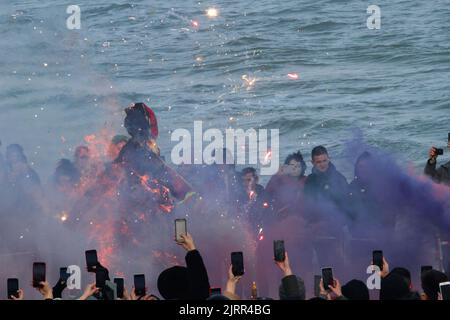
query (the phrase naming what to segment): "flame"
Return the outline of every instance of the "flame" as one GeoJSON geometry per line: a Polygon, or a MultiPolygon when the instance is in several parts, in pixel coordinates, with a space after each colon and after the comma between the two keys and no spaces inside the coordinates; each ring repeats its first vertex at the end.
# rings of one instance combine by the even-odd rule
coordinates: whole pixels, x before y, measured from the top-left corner
{"type": "Polygon", "coordinates": [[[90,134],[92,135],[87,135],[84,137],[84,141],[89,144],[89,143],[93,143],[95,141],[96,137],[96,135],[94,134],[90,134]]]}
{"type": "Polygon", "coordinates": [[[218,9],[217,9],[213,7],[209,8],[205,11],[205,13],[208,18],[214,18],[218,17],[219,13],[218,9]]]}
{"type": "Polygon", "coordinates": [[[68,219],[68,214],[64,211],[62,211],[60,215],[60,219],[63,223],[64,222],[68,219]]]}
{"type": "Polygon", "coordinates": [[[199,22],[195,20],[191,20],[191,26],[195,28],[198,28],[199,26],[199,22]]]}

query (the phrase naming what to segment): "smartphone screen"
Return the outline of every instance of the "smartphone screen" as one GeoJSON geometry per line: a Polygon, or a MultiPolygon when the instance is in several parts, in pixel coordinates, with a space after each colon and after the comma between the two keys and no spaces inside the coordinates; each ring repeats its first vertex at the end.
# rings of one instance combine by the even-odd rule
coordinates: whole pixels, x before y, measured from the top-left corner
{"type": "Polygon", "coordinates": [[[88,250],[86,252],[85,250],[86,262],[88,272],[95,272],[95,268],[92,267],[99,265],[98,264],[97,250],[88,250]]]}
{"type": "Polygon", "coordinates": [[[320,281],[322,278],[322,276],[320,275],[314,275],[314,295],[315,297],[319,297],[320,295],[320,281]]]}
{"type": "Polygon", "coordinates": [[[145,275],[143,274],[137,274],[139,275],[134,275],[134,282],[135,292],[136,296],[143,296],[146,294],[145,285],[145,275]]]}
{"type": "Polygon", "coordinates": [[[122,278],[114,278],[114,283],[116,284],[117,288],[117,297],[121,299],[122,297],[123,299],[124,287],[124,279],[122,278]]]}
{"type": "Polygon", "coordinates": [[[425,266],[421,266],[421,274],[423,274],[425,272],[429,271],[433,269],[433,267],[428,265],[423,265],[425,266]]]}
{"type": "Polygon", "coordinates": [[[440,290],[442,297],[443,300],[450,300],[450,282],[444,282],[439,284],[440,288],[440,290]]]}
{"type": "Polygon", "coordinates": [[[46,280],[46,264],[42,262],[36,262],[34,263],[33,264],[33,287],[39,287],[40,282],[45,282],[46,280]]]}
{"type": "Polygon", "coordinates": [[[183,241],[181,237],[181,235],[186,235],[187,233],[187,224],[186,219],[176,219],[175,222],[175,237],[177,242],[181,242],[183,241]]]}
{"type": "Polygon", "coordinates": [[[210,288],[210,296],[215,295],[221,295],[221,288],[210,288]]]}
{"type": "Polygon", "coordinates": [[[10,278],[8,279],[7,280],[7,292],[8,296],[7,297],[8,299],[12,299],[11,296],[18,298],[19,282],[17,278],[10,278]]]}
{"type": "Polygon", "coordinates": [[[244,268],[243,253],[241,252],[232,252],[231,255],[232,271],[233,275],[238,276],[240,276],[244,274],[244,268]]]}
{"type": "Polygon", "coordinates": [[[284,240],[275,240],[274,243],[274,257],[275,261],[282,262],[285,260],[285,253],[284,240]]]}
{"type": "Polygon", "coordinates": [[[68,271],[68,268],[66,267],[61,267],[60,270],[60,280],[61,280],[65,282],[66,282],[70,275],[67,271],[68,271]]]}
{"type": "Polygon", "coordinates": [[[383,270],[383,252],[380,250],[374,250],[372,256],[373,265],[378,266],[380,270],[383,270]]]}
{"type": "Polygon", "coordinates": [[[100,269],[95,272],[96,276],[96,287],[99,288],[104,288],[106,284],[107,277],[107,273],[106,270],[102,269],[100,269]]]}
{"type": "Polygon", "coordinates": [[[322,268],[322,276],[324,289],[329,290],[329,285],[334,286],[334,281],[333,277],[332,268],[328,267],[326,268],[322,268]]]}

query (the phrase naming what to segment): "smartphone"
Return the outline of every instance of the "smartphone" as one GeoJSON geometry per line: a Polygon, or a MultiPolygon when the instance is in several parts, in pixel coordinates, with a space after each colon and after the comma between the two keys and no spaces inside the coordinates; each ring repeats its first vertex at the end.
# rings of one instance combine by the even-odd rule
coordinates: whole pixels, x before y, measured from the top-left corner
{"type": "Polygon", "coordinates": [[[123,298],[124,288],[124,279],[122,278],[114,278],[114,283],[116,284],[117,288],[117,298],[123,298]]]}
{"type": "Polygon", "coordinates": [[[450,133],[448,133],[448,142],[450,142],[450,133]]]}
{"type": "Polygon", "coordinates": [[[442,282],[444,283],[440,283],[439,286],[443,301],[444,300],[450,300],[450,282],[442,282]]]}
{"type": "Polygon", "coordinates": [[[98,265],[98,261],[97,252],[96,250],[89,250],[85,251],[87,270],[89,272],[95,272],[95,268],[94,267],[98,265]]]}
{"type": "Polygon", "coordinates": [[[241,252],[232,252],[231,255],[232,271],[233,275],[238,276],[242,276],[245,272],[244,268],[243,253],[241,252]]]}
{"type": "Polygon", "coordinates": [[[423,274],[425,272],[429,271],[433,269],[433,267],[429,265],[424,265],[422,266],[421,267],[421,274],[423,274]]]}
{"type": "Polygon", "coordinates": [[[145,275],[143,274],[137,274],[139,275],[134,275],[134,284],[135,292],[136,296],[143,296],[146,294],[145,283],[145,275]]]}
{"type": "Polygon", "coordinates": [[[18,291],[19,289],[19,282],[17,278],[11,278],[7,279],[7,294],[8,294],[7,298],[12,300],[11,296],[13,296],[17,298],[19,297],[18,291]]]}
{"type": "Polygon", "coordinates": [[[315,297],[319,297],[320,295],[320,281],[322,278],[322,276],[320,275],[315,275],[314,278],[314,295],[315,297]]]}
{"type": "Polygon", "coordinates": [[[383,271],[383,252],[380,250],[374,250],[372,254],[372,261],[373,265],[378,266],[381,272],[382,269],[383,271]]]}
{"type": "Polygon", "coordinates": [[[327,268],[322,268],[322,277],[324,289],[329,290],[329,286],[334,286],[334,280],[333,276],[332,269],[331,267],[325,267],[327,268]]]}
{"type": "Polygon", "coordinates": [[[439,155],[443,155],[444,154],[444,150],[441,148],[436,148],[436,154],[439,155]]]}
{"type": "Polygon", "coordinates": [[[96,287],[101,289],[105,287],[107,278],[107,271],[104,269],[100,269],[95,272],[96,276],[96,287]]]}
{"type": "Polygon", "coordinates": [[[221,295],[221,288],[210,288],[210,296],[217,295],[221,295]]]}
{"type": "Polygon", "coordinates": [[[61,281],[67,282],[67,278],[68,279],[70,275],[67,271],[68,271],[68,268],[66,267],[61,267],[60,270],[60,280],[63,280],[61,281]]]}
{"type": "Polygon", "coordinates": [[[42,262],[36,262],[34,263],[33,264],[33,287],[37,288],[38,287],[40,286],[40,282],[45,282],[46,280],[46,264],[42,262]]]}
{"type": "Polygon", "coordinates": [[[284,240],[275,240],[273,244],[274,248],[274,257],[275,261],[279,262],[283,262],[285,259],[285,251],[284,240]]]}
{"type": "Polygon", "coordinates": [[[175,237],[177,242],[183,242],[183,240],[181,237],[181,235],[186,235],[187,233],[187,224],[186,219],[176,219],[175,222],[175,237]]]}

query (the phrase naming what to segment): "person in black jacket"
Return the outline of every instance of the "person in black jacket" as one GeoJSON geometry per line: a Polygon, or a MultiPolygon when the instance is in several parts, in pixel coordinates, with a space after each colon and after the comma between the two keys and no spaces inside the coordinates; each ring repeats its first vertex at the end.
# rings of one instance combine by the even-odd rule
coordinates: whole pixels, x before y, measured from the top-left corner
{"type": "Polygon", "coordinates": [[[312,161],[313,167],[312,172],[307,178],[304,191],[306,195],[316,200],[328,200],[335,203],[338,206],[342,205],[348,194],[348,184],[346,179],[335,167],[330,161],[326,147],[318,146],[312,150],[312,161]]]}
{"type": "MultiPolygon", "coordinates": [[[[445,184],[450,186],[450,161],[436,169],[437,161],[436,161],[438,156],[436,147],[432,147],[429,152],[429,158],[426,164],[424,171],[425,175],[431,177],[435,182],[445,184]]],[[[448,148],[450,151],[450,140],[448,143],[448,148]]]]}
{"type": "Polygon", "coordinates": [[[202,258],[199,252],[196,248],[193,240],[190,234],[181,235],[183,242],[177,242],[177,244],[181,245],[187,252],[185,259],[186,261],[186,267],[176,266],[164,270],[158,277],[158,289],[162,297],[167,300],[171,300],[175,299],[180,300],[206,300],[209,296],[209,290],[210,286],[207,271],[202,258]]]}
{"type": "Polygon", "coordinates": [[[283,273],[283,277],[281,281],[281,284],[279,288],[279,296],[280,300],[305,300],[305,287],[304,282],[301,278],[294,275],[291,269],[289,262],[288,254],[289,253],[285,252],[285,260],[281,262],[275,260],[275,263],[280,269],[283,273]]]}

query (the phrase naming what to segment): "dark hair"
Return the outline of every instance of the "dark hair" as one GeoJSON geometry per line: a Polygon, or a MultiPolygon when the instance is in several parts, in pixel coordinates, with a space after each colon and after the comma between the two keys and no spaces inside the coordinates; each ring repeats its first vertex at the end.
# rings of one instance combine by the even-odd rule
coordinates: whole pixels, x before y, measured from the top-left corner
{"type": "Polygon", "coordinates": [[[27,162],[27,159],[24,153],[23,147],[21,145],[17,144],[11,144],[7,146],[6,151],[6,155],[7,157],[9,153],[15,153],[19,156],[20,160],[21,161],[25,163],[27,162]]]}
{"type": "Polygon", "coordinates": [[[372,154],[366,151],[364,151],[357,159],[355,163],[354,172],[355,177],[359,177],[358,178],[362,175],[361,174],[359,167],[359,164],[364,161],[368,161],[372,159],[372,154]]]}
{"type": "Polygon", "coordinates": [[[408,286],[412,285],[411,284],[411,274],[409,270],[405,268],[401,267],[397,267],[393,269],[389,272],[397,274],[403,277],[407,282],[408,286]]]}
{"type": "Polygon", "coordinates": [[[381,279],[380,297],[379,295],[380,300],[401,300],[406,298],[410,294],[410,290],[406,280],[403,276],[395,273],[389,273],[386,277],[381,279]]]}
{"type": "Polygon", "coordinates": [[[54,175],[54,179],[55,183],[58,183],[58,179],[63,176],[67,176],[70,177],[71,183],[75,183],[79,182],[80,176],[80,174],[74,165],[70,160],[66,159],[62,159],[58,161],[55,171],[54,175]]]}
{"type": "Polygon", "coordinates": [[[81,145],[77,147],[76,148],[74,154],[75,158],[79,157],[81,152],[84,151],[88,153],[90,152],[89,147],[81,145]]]}
{"type": "Polygon", "coordinates": [[[366,284],[360,280],[353,279],[347,283],[343,286],[342,287],[342,293],[347,299],[352,300],[368,300],[370,299],[369,295],[369,291],[366,284]]]}
{"type": "Polygon", "coordinates": [[[443,273],[439,271],[435,270],[431,270],[424,272],[421,276],[421,282],[422,288],[424,292],[427,296],[429,300],[437,300],[438,296],[439,288],[439,283],[448,281],[448,276],[443,273]]]}
{"type": "Polygon", "coordinates": [[[297,151],[297,152],[290,154],[287,156],[284,162],[285,165],[287,165],[293,160],[294,160],[300,163],[302,168],[301,171],[301,175],[299,176],[303,176],[306,171],[307,167],[307,166],[300,151],[297,151]]]}
{"type": "Polygon", "coordinates": [[[320,145],[313,148],[311,154],[312,159],[314,159],[315,156],[319,156],[324,154],[328,155],[328,153],[327,149],[323,146],[320,145]]]}
{"type": "Polygon", "coordinates": [[[242,177],[246,175],[247,174],[251,173],[254,177],[257,177],[257,172],[255,168],[251,167],[247,167],[245,168],[241,171],[241,175],[242,177]]]}

